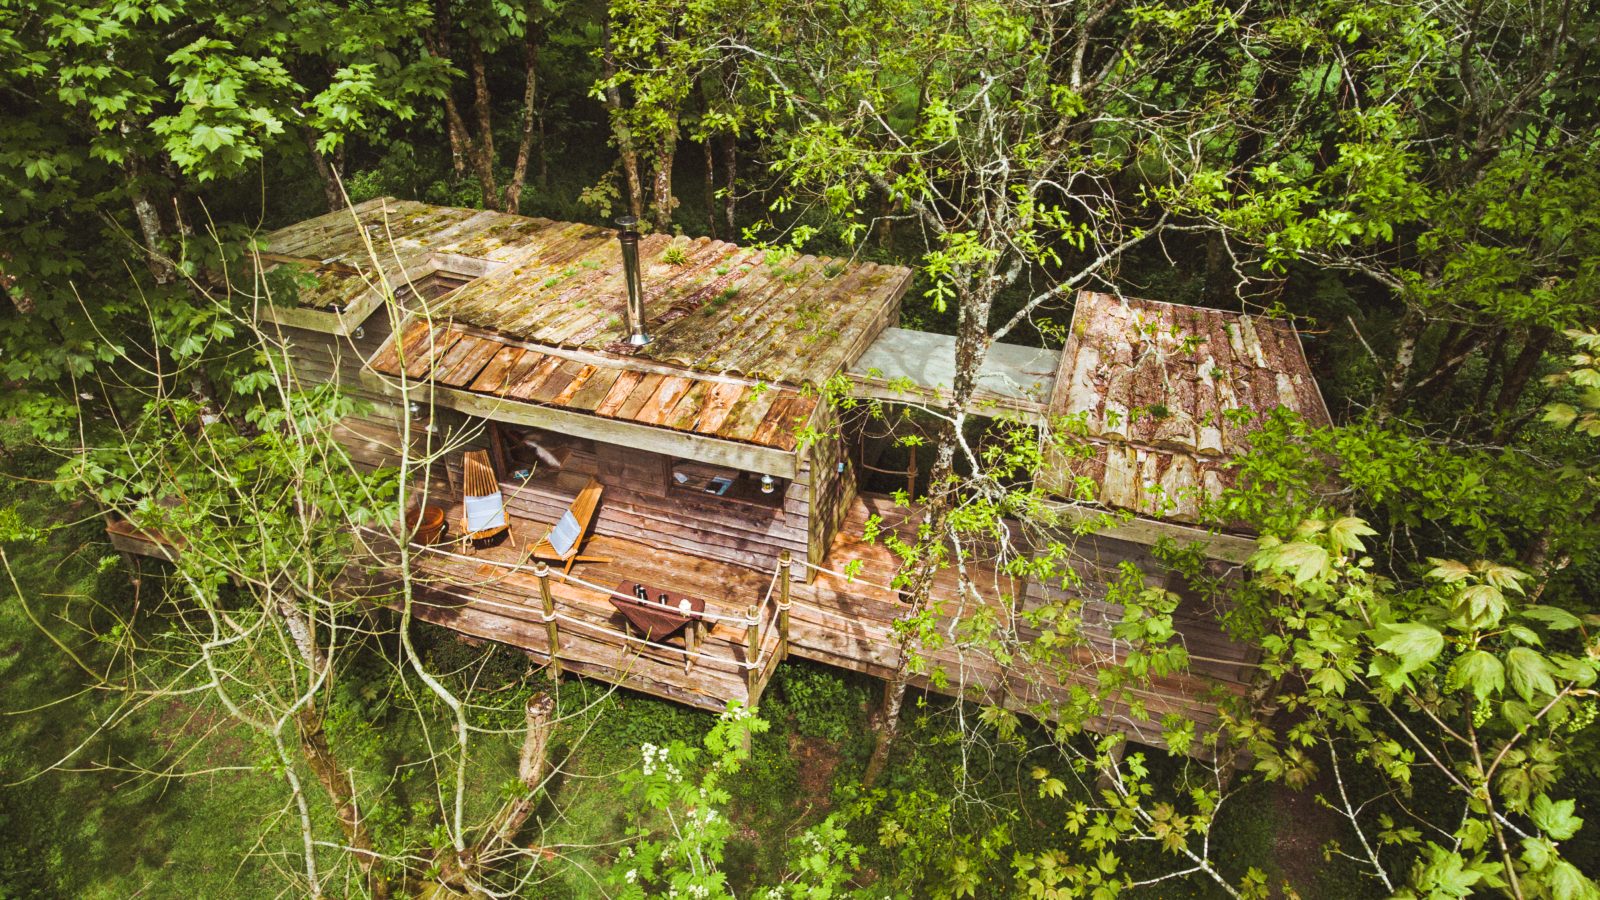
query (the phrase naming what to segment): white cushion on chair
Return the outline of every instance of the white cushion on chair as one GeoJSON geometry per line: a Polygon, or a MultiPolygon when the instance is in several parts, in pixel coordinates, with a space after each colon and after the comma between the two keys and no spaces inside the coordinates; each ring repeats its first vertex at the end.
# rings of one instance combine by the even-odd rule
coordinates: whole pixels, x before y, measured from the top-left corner
{"type": "Polygon", "coordinates": [[[552,529],[547,540],[558,556],[564,558],[570,555],[582,533],[582,528],[572,513],[569,509],[552,529]]]}
{"type": "Polygon", "coordinates": [[[482,497],[464,497],[464,508],[467,521],[467,531],[474,533],[506,526],[506,521],[502,495],[499,491],[482,497]]]}

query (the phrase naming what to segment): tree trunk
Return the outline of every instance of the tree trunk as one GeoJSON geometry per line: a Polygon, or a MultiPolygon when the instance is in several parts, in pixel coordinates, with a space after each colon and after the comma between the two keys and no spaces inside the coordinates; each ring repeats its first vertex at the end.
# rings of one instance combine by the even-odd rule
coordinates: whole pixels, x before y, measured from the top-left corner
{"type": "Polygon", "coordinates": [[[708,134],[702,143],[705,167],[705,183],[707,214],[708,236],[713,239],[718,238],[718,214],[716,198],[715,161],[715,138],[708,134]]]}
{"type": "Polygon", "coordinates": [[[657,232],[668,233],[672,228],[672,212],[677,202],[673,196],[672,183],[672,168],[674,163],[676,142],[675,138],[663,141],[655,156],[650,205],[651,223],[657,232]]]}
{"type": "MultiPolygon", "coordinates": [[[[952,417],[942,420],[935,446],[936,457],[927,485],[927,500],[922,517],[924,533],[928,536],[913,584],[911,608],[906,618],[914,621],[921,618],[931,602],[934,578],[946,562],[948,521],[958,499],[954,465],[965,414],[975,392],[978,378],[990,344],[988,324],[999,279],[991,270],[970,279],[977,287],[963,291],[959,299],[955,365],[950,404],[952,417]]],[[[917,634],[914,626],[903,631],[899,637],[896,671],[889,683],[877,725],[878,735],[863,783],[869,789],[884,769],[896,733],[909,677],[910,651],[917,634]]]]}
{"type": "Polygon", "coordinates": [[[0,248],[0,292],[7,296],[19,314],[26,316],[35,312],[37,307],[34,299],[17,286],[19,280],[16,275],[8,273],[5,269],[5,265],[13,260],[11,252],[0,248]]]}
{"type": "Polygon", "coordinates": [[[722,134],[725,170],[723,206],[730,240],[736,239],[739,233],[736,218],[737,193],[736,184],[738,169],[737,136],[730,131],[722,134]]]}
{"type": "Polygon", "coordinates": [[[356,856],[374,897],[385,898],[390,894],[387,881],[378,869],[372,833],[362,818],[348,778],[338,763],[327,741],[320,713],[315,706],[309,704],[296,714],[295,721],[302,754],[329,798],[336,816],[356,856]]]}
{"type": "MultiPolygon", "coordinates": [[[[613,84],[605,89],[604,94],[617,144],[626,185],[629,214],[638,219],[643,219],[644,194],[637,151],[634,145],[630,127],[623,121],[624,111],[620,90],[613,84]]],[[[602,30],[602,53],[603,75],[608,81],[617,75],[609,22],[602,30]]]]}
{"type": "Polygon", "coordinates": [[[874,785],[885,769],[893,742],[898,732],[898,726],[908,685],[907,680],[901,676],[885,683],[883,699],[874,726],[877,733],[872,752],[862,778],[863,786],[869,788],[874,785]]]}
{"type": "Polygon", "coordinates": [[[894,224],[895,218],[898,214],[900,206],[899,201],[889,194],[885,193],[881,204],[876,236],[878,245],[882,249],[888,249],[892,247],[894,224]]]}
{"type": "Polygon", "coordinates": [[[447,131],[450,143],[453,169],[458,176],[463,176],[467,173],[466,159],[473,154],[472,142],[452,93],[447,90],[444,97],[444,103],[446,114],[447,131]]]}
{"type": "Polygon", "coordinates": [[[1472,414],[1474,418],[1480,416],[1486,407],[1490,392],[1496,382],[1503,360],[1509,331],[1503,326],[1496,330],[1489,355],[1486,361],[1482,380],[1479,386],[1478,396],[1474,405],[1472,414]]]}
{"type": "Polygon", "coordinates": [[[496,157],[493,134],[491,101],[487,81],[486,62],[481,42],[474,38],[468,44],[469,63],[472,77],[474,100],[474,108],[478,133],[473,143],[473,158],[482,189],[483,203],[484,208],[496,208],[499,195],[494,168],[496,157]]]}
{"type": "MultiPolygon", "coordinates": [[[[470,151],[470,141],[451,88],[447,86],[443,96],[447,134],[450,146],[452,169],[458,177],[466,173],[466,158],[470,151]]],[[[438,58],[449,60],[451,55],[450,31],[452,27],[449,5],[450,0],[435,0],[435,20],[433,32],[423,37],[431,54],[438,58]]]]}
{"type": "Polygon", "coordinates": [[[529,3],[527,11],[528,19],[525,29],[524,51],[525,81],[522,106],[523,117],[518,150],[511,181],[506,190],[503,205],[503,211],[514,214],[520,211],[520,199],[534,142],[537,99],[537,66],[539,43],[534,23],[536,12],[535,3],[529,3]]]}
{"type": "Polygon", "coordinates": [[[525,791],[521,797],[508,801],[495,818],[480,851],[490,849],[494,843],[509,843],[536,809],[539,801],[539,790],[545,776],[549,740],[553,729],[554,698],[548,694],[540,693],[529,698],[525,707],[526,730],[519,760],[518,777],[525,791]]]}
{"type": "Polygon", "coordinates": [[[546,138],[545,122],[541,105],[536,122],[537,130],[538,171],[537,182],[541,194],[548,194],[549,188],[548,165],[548,146],[546,138]]]}
{"type": "MultiPolygon", "coordinates": [[[[176,270],[162,246],[165,235],[158,209],[151,200],[143,184],[144,173],[141,161],[133,154],[128,155],[126,165],[126,170],[131,191],[131,202],[147,256],[147,264],[152,275],[158,284],[171,284],[176,278],[176,270]]],[[[125,137],[131,132],[131,127],[124,120],[120,127],[125,137]]]]}
{"type": "MultiPolygon", "coordinates": [[[[327,742],[321,714],[314,701],[310,701],[294,715],[301,751],[327,795],[363,872],[367,875],[374,897],[388,897],[388,886],[378,870],[372,834],[362,817],[349,780],[327,742]]],[[[278,597],[276,604],[277,611],[312,679],[326,677],[330,661],[313,634],[313,624],[290,597],[278,597]]]]}
{"type": "Polygon", "coordinates": [[[480,896],[471,883],[481,881],[481,873],[475,871],[499,846],[510,843],[536,809],[542,796],[539,790],[543,782],[547,765],[549,739],[553,731],[554,698],[545,692],[530,696],[525,705],[525,732],[523,745],[519,756],[518,778],[524,790],[521,796],[507,801],[497,812],[481,839],[459,854],[450,856],[440,862],[437,882],[454,890],[464,891],[473,896],[480,896]]]}
{"type": "Polygon", "coordinates": [[[322,152],[318,149],[316,134],[309,128],[301,128],[302,133],[313,164],[323,185],[326,203],[330,212],[337,211],[343,208],[345,204],[344,194],[333,166],[322,152]]]}
{"type": "Polygon", "coordinates": [[[1220,306],[1236,300],[1237,287],[1232,256],[1228,251],[1225,235],[1219,231],[1206,236],[1205,290],[1208,301],[1220,306]]]}
{"type": "Polygon", "coordinates": [[[1495,403],[1495,411],[1501,415],[1508,414],[1520,399],[1554,335],[1553,329],[1546,326],[1532,326],[1521,350],[1513,362],[1503,381],[1495,403]]]}
{"type": "Polygon", "coordinates": [[[1376,408],[1376,415],[1379,422],[1387,420],[1393,413],[1404,395],[1404,389],[1413,366],[1418,342],[1426,323],[1420,313],[1408,307],[1398,327],[1399,336],[1393,362],[1386,378],[1385,385],[1376,408]]]}

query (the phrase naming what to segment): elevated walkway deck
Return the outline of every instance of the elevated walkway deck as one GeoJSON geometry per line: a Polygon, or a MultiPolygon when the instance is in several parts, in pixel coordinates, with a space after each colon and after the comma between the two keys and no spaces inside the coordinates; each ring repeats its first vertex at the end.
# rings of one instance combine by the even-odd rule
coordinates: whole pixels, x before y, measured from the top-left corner
{"type": "MultiPolygon", "coordinates": [[[[607,535],[591,536],[584,551],[611,561],[579,564],[569,578],[553,567],[548,577],[557,644],[553,654],[540,583],[525,549],[544,534],[550,523],[512,516],[516,544],[465,552],[459,544],[411,549],[413,616],[469,636],[515,646],[543,665],[558,659],[561,669],[705,709],[721,709],[731,700],[757,704],[777,665],[790,654],[881,678],[893,677],[900,664],[896,622],[908,609],[892,584],[900,562],[882,543],[863,539],[870,515],[908,541],[914,536],[918,511],[897,506],[888,497],[865,495],[855,500],[841,532],[811,578],[790,581],[788,617],[780,615],[781,584],[774,573],[718,562],[607,535]],[[633,580],[705,600],[708,620],[694,645],[682,634],[661,642],[646,641],[630,631],[610,600],[614,585],[633,580]]],[[[1096,686],[1100,668],[1125,659],[1130,649],[1110,635],[1121,610],[1105,600],[1105,588],[1122,562],[1158,569],[1140,545],[1109,539],[1087,538],[1074,564],[1083,584],[1071,590],[1016,579],[987,565],[968,565],[967,575],[976,589],[962,596],[955,571],[946,569],[935,582],[940,645],[915,650],[912,684],[941,693],[995,704],[1049,721],[1096,686]],[[1058,603],[1072,604],[1081,626],[1049,660],[1029,659],[1023,646],[1043,633],[1027,613],[1058,603]],[[979,616],[996,626],[986,640],[968,639],[967,626],[979,616]]],[[[1189,671],[1131,685],[1106,698],[1101,716],[1087,724],[1095,730],[1121,732],[1138,742],[1160,746],[1161,719],[1171,713],[1204,727],[1216,720],[1219,700],[1244,695],[1254,673],[1254,656],[1222,631],[1217,612],[1189,596],[1174,619],[1178,634],[1190,654],[1189,671]]],[[[373,555],[395,567],[396,547],[372,535],[373,555]]],[[[448,521],[458,521],[459,503],[447,512],[448,521]]]]}

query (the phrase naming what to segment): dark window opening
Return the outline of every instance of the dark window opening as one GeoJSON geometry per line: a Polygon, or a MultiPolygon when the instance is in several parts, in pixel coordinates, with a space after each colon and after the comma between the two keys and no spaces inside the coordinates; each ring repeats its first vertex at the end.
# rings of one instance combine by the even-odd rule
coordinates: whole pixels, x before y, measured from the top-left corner
{"type": "Polygon", "coordinates": [[[501,477],[517,481],[535,474],[561,470],[575,452],[594,454],[593,441],[537,428],[493,423],[498,453],[503,454],[501,477]]]}
{"type": "Polygon", "coordinates": [[[757,507],[777,510],[782,508],[789,481],[784,479],[692,461],[678,461],[673,464],[669,493],[680,498],[757,507]]]}

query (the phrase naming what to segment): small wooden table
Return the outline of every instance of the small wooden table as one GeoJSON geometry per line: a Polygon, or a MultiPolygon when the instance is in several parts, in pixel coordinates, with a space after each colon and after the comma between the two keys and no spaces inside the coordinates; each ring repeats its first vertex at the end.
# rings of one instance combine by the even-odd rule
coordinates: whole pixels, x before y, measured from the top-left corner
{"type": "Polygon", "coordinates": [[[699,621],[706,605],[701,599],[664,591],[644,585],[651,599],[647,605],[634,597],[634,588],[640,584],[634,581],[624,581],[617,586],[616,593],[610,601],[634,628],[643,633],[647,640],[658,641],[671,636],[691,623],[699,621]],[[669,596],[664,609],[658,599],[664,592],[669,596]],[[680,604],[688,600],[688,609],[684,610],[680,604]]]}

